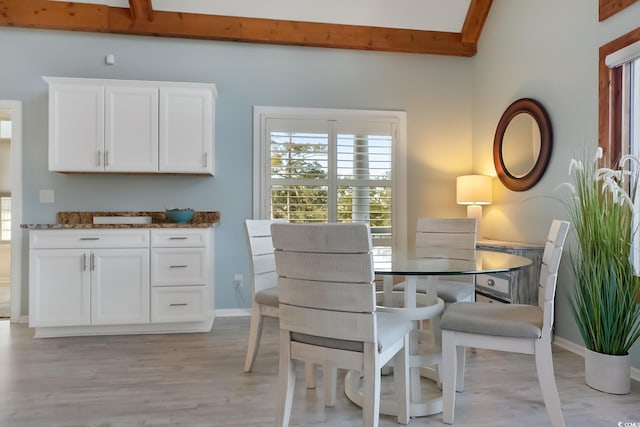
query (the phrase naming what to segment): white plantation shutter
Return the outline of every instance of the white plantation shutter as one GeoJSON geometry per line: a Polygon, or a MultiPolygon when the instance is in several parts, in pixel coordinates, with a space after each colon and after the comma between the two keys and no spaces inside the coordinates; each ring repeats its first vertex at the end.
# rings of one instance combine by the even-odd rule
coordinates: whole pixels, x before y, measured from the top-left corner
{"type": "Polygon", "coordinates": [[[0,197],[0,241],[11,241],[11,197],[0,197]]]}
{"type": "Polygon", "coordinates": [[[399,128],[404,122],[391,115],[382,118],[375,114],[368,116],[366,111],[346,114],[344,110],[321,110],[323,114],[311,109],[286,109],[288,114],[259,111],[255,122],[260,129],[255,155],[258,160],[259,179],[254,181],[254,191],[259,193],[254,198],[259,208],[255,216],[261,218],[284,219],[293,222],[360,222],[370,224],[377,259],[388,256],[397,233],[394,215],[403,204],[394,193],[394,166],[403,150],[399,150],[399,128]]]}

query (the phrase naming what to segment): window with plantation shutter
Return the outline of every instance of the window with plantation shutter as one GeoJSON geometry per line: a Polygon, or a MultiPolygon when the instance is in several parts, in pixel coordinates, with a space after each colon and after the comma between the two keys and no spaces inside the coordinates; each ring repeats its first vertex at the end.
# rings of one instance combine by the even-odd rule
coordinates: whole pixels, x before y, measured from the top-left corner
{"type": "MultiPolygon", "coordinates": [[[[608,43],[600,48],[600,80],[608,84],[600,86],[600,144],[604,146],[608,155],[608,164],[615,165],[622,156],[630,154],[640,159],[640,27],[608,43]]],[[[640,276],[640,232],[634,231],[631,254],[636,273],[640,276]]],[[[633,230],[640,230],[640,216],[634,212],[633,219],[633,230]]],[[[640,183],[636,182],[631,182],[630,194],[640,183]]],[[[625,163],[628,168],[638,167],[632,163],[625,163]]],[[[630,170],[631,177],[638,171],[630,170]]]]}
{"type": "Polygon", "coordinates": [[[254,181],[254,217],[283,219],[293,222],[362,222],[370,225],[377,260],[389,255],[391,247],[404,247],[401,237],[405,235],[405,225],[399,220],[400,212],[404,212],[404,184],[404,162],[404,113],[393,112],[255,107],[255,153],[257,177],[254,181]]]}
{"type": "Polygon", "coordinates": [[[11,197],[0,197],[0,241],[11,241],[11,197]]]}

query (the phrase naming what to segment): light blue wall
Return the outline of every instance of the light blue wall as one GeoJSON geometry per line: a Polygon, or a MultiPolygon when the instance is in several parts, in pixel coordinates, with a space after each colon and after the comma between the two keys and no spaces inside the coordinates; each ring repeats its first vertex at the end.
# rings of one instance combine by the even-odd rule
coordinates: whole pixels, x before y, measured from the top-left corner
{"type": "MultiPolygon", "coordinates": [[[[23,223],[53,223],[58,210],[161,210],[170,206],[192,207],[198,210],[220,210],[221,222],[216,228],[215,256],[216,308],[246,308],[250,306],[249,268],[242,221],[252,216],[252,107],[258,105],[405,110],[408,117],[408,167],[410,201],[407,215],[410,235],[414,234],[417,216],[464,216],[464,209],[454,203],[455,176],[469,172],[471,165],[471,78],[470,59],[463,58],[264,45],[240,43],[125,36],[4,28],[0,29],[0,99],[23,100],[23,223]],[[216,83],[219,92],[216,108],[216,177],[103,175],[66,175],[47,172],[47,84],[41,79],[43,75],[52,76],[207,82],[216,83]],[[40,204],[38,199],[40,189],[55,189],[55,204],[40,204]],[[233,289],[234,273],[244,273],[247,285],[238,292],[233,289]],[[111,53],[115,55],[115,66],[104,65],[104,56],[111,53]]],[[[28,279],[26,231],[23,237],[23,314],[27,312],[28,279]]]]}
{"type": "MultiPolygon", "coordinates": [[[[640,26],[640,2],[601,23],[597,22],[597,2],[580,0],[545,0],[531,1],[495,0],[493,4],[479,43],[479,54],[472,59],[473,81],[473,168],[478,172],[495,174],[491,154],[495,129],[502,113],[509,104],[518,98],[531,97],[540,101],[547,109],[553,126],[554,144],[551,160],[547,171],[541,181],[530,190],[518,193],[507,190],[497,180],[494,189],[494,204],[485,209],[484,223],[487,236],[507,240],[541,242],[553,218],[567,218],[564,202],[568,193],[557,190],[558,184],[569,180],[568,167],[571,158],[581,156],[585,152],[594,155],[598,136],[598,47],[640,26]]],[[[567,297],[573,286],[568,259],[574,238],[570,234],[559,277],[556,311],[556,336],[584,345],[570,313],[567,297]]],[[[640,369],[640,343],[632,349],[632,365],[640,369]]]]}
{"type": "MultiPolygon", "coordinates": [[[[24,133],[23,174],[25,223],[53,222],[58,210],[161,210],[166,206],[190,206],[198,210],[221,210],[222,222],[216,229],[216,308],[247,308],[251,299],[248,285],[236,293],[232,285],[234,273],[248,274],[248,262],[241,223],[252,214],[252,106],[261,105],[405,110],[408,118],[408,203],[406,217],[410,247],[418,216],[465,216],[464,209],[454,204],[455,176],[472,172],[495,175],[490,154],[495,128],[502,112],[515,98],[535,97],[547,107],[553,123],[555,143],[549,169],[539,184],[525,193],[510,192],[496,182],[494,186],[494,204],[484,209],[485,237],[540,243],[552,218],[567,216],[554,187],[566,180],[569,158],[597,145],[597,47],[637,26],[640,21],[640,2],[602,23],[597,23],[597,5],[592,0],[532,1],[495,0],[480,40],[478,55],[466,58],[187,40],[0,28],[0,99],[23,100],[24,133]],[[218,86],[216,140],[216,178],[182,177],[64,175],[47,172],[47,88],[42,75],[81,77],[215,82],[218,86]],[[39,204],[38,189],[51,188],[57,192],[55,205],[39,204]],[[104,56],[110,52],[116,55],[116,66],[104,66],[104,56]]],[[[566,295],[572,284],[565,262],[560,275],[556,327],[558,336],[582,344],[568,310],[566,295]]],[[[27,253],[23,255],[23,313],[27,312],[27,253]]],[[[640,367],[640,349],[634,346],[633,366],[640,367]]]]}

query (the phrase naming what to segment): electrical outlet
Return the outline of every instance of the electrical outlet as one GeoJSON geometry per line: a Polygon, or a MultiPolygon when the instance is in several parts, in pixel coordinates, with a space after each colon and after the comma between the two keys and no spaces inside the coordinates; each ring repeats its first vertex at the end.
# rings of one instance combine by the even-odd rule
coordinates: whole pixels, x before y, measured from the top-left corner
{"type": "Polygon", "coordinates": [[[234,285],[236,288],[244,286],[243,285],[243,275],[241,274],[235,274],[234,279],[234,285]]]}

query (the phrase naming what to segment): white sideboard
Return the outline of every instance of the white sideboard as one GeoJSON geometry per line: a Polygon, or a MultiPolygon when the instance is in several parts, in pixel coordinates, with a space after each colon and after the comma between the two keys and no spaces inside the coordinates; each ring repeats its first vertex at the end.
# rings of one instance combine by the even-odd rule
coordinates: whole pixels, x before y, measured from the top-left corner
{"type": "Polygon", "coordinates": [[[199,174],[214,175],[214,139],[216,86],[214,84],[49,77],[43,77],[49,85],[49,170],[59,172],[199,174]]]}
{"type": "Polygon", "coordinates": [[[35,327],[35,337],[145,333],[195,332],[209,332],[214,321],[213,282],[213,230],[209,228],[166,228],[156,229],[129,228],[125,229],[75,229],[31,230],[29,236],[29,327],[35,327]]]}
{"type": "Polygon", "coordinates": [[[537,305],[538,297],[538,285],[544,245],[483,239],[477,241],[476,247],[480,250],[489,250],[503,252],[526,257],[532,259],[532,264],[525,268],[509,272],[489,274],[476,274],[476,301],[482,301],[537,305]]]}

